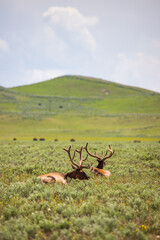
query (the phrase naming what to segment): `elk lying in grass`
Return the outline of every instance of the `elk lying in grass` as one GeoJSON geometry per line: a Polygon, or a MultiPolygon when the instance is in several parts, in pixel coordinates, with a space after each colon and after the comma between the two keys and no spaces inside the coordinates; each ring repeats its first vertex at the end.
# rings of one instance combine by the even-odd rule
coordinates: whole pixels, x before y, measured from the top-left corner
{"type": "Polygon", "coordinates": [[[82,146],[80,150],[75,149],[72,157],[71,154],[71,146],[69,146],[69,149],[63,148],[68,154],[70,160],[72,164],[72,169],[73,167],[74,171],[67,173],[66,174],[54,172],[38,176],[38,178],[40,178],[42,183],[49,183],[52,181],[59,182],[63,184],[67,184],[66,178],[67,180],[68,176],[70,178],[83,180],[91,178],[83,171],[84,168],[88,169],[91,167],[91,163],[90,165],[83,165],[83,163],[88,157],[88,153],[85,159],[83,159],[82,154],[83,147],[82,146]],[[80,160],[79,164],[73,161],[73,160],[77,151],[80,155],[80,160]]]}
{"type": "Polygon", "coordinates": [[[109,149],[106,152],[104,156],[103,155],[103,151],[102,153],[99,157],[97,154],[98,153],[93,154],[89,152],[88,147],[88,143],[85,144],[87,145],[83,148],[87,151],[88,155],[93,156],[91,157],[97,158],[95,159],[99,162],[98,163],[97,167],[94,167],[91,169],[93,173],[102,175],[106,177],[110,177],[111,175],[111,173],[107,170],[105,170],[103,169],[106,164],[105,160],[111,157],[114,153],[115,152],[111,149],[111,145],[109,145],[109,149]],[[109,156],[108,153],[108,152],[110,152],[109,156]]]}

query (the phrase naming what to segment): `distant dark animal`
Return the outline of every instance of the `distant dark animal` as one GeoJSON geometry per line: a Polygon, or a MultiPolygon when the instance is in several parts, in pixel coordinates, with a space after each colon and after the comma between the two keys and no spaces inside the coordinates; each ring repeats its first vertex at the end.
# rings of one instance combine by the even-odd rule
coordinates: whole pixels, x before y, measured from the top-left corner
{"type": "Polygon", "coordinates": [[[141,141],[139,140],[134,140],[134,143],[141,143],[141,141]]]}
{"type": "Polygon", "coordinates": [[[18,138],[13,138],[14,141],[18,140],[16,139],[18,138]]]}
{"type": "Polygon", "coordinates": [[[57,139],[53,140],[56,142],[59,140],[57,139]]]}
{"type": "Polygon", "coordinates": [[[38,141],[38,139],[37,138],[33,138],[33,141],[38,141]]]}
{"type": "Polygon", "coordinates": [[[73,139],[70,139],[71,142],[75,142],[75,139],[71,138],[73,139]]]}
{"type": "Polygon", "coordinates": [[[62,104],[61,106],[60,104],[59,108],[63,108],[62,104]]]}
{"type": "Polygon", "coordinates": [[[41,141],[45,141],[45,138],[40,138],[39,140],[41,141]]]}
{"type": "Polygon", "coordinates": [[[37,104],[40,106],[43,104],[39,103],[37,104]]]}

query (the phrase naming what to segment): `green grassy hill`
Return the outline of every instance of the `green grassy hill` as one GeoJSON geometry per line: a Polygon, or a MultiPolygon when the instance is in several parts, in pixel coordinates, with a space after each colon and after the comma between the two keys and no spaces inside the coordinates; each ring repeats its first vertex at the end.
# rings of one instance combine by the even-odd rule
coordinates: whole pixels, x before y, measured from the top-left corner
{"type": "Polygon", "coordinates": [[[137,95],[144,94],[157,94],[151,91],[133,87],[123,85],[100,79],[86,77],[78,76],[62,76],[64,77],[60,77],[43,82],[42,82],[35,84],[17,87],[11,88],[14,90],[21,93],[26,93],[34,95],[43,96],[52,96],[75,97],[99,97],[103,98],[107,96],[109,97],[137,95]]]}
{"type": "Polygon", "coordinates": [[[1,139],[10,139],[15,136],[24,139],[30,139],[34,137],[45,137],[48,139],[58,138],[66,140],[73,137],[80,140],[89,139],[98,139],[117,138],[130,139],[137,138],[156,139],[160,137],[160,94],[152,91],[123,85],[99,79],[79,76],[64,76],[40,83],[8,89],[0,87],[0,113],[1,139]]]}

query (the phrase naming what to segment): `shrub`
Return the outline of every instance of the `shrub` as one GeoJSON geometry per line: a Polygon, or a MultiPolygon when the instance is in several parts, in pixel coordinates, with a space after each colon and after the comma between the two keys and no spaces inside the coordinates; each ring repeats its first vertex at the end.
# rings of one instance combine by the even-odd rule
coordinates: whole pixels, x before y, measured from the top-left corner
{"type": "Polygon", "coordinates": [[[4,216],[6,220],[11,219],[9,218],[14,217],[18,216],[18,209],[14,207],[7,207],[9,208],[5,208],[4,211],[4,216]]]}
{"type": "Polygon", "coordinates": [[[52,222],[48,220],[44,219],[45,220],[40,221],[39,226],[40,224],[40,227],[45,233],[53,231],[52,230],[54,225],[53,222],[52,222]]]}

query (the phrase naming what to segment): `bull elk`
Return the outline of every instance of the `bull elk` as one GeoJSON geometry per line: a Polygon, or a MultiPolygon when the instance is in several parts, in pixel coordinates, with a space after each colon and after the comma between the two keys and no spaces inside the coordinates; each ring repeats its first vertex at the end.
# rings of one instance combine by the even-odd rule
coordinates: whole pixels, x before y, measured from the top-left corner
{"type": "Polygon", "coordinates": [[[84,148],[88,154],[89,155],[95,158],[97,158],[95,159],[99,162],[98,163],[97,167],[94,167],[90,170],[97,175],[98,174],[102,175],[106,177],[110,177],[111,175],[111,173],[107,170],[105,170],[103,169],[106,164],[105,160],[111,157],[114,153],[115,152],[111,149],[111,145],[109,145],[109,149],[106,152],[104,156],[103,155],[103,151],[102,153],[99,157],[97,154],[98,153],[93,154],[89,152],[88,147],[88,143],[86,143],[86,146],[84,148]],[[108,153],[108,152],[110,152],[109,156],[108,153]]]}
{"type": "Polygon", "coordinates": [[[69,146],[69,149],[63,148],[63,150],[65,150],[68,154],[70,160],[72,164],[72,168],[75,170],[66,174],[66,178],[69,177],[74,179],[78,179],[83,180],[91,178],[83,171],[84,168],[87,169],[91,168],[92,164],[84,165],[83,164],[84,161],[87,160],[88,156],[88,153],[87,155],[83,160],[82,152],[83,148],[82,146],[80,150],[75,149],[74,152],[73,156],[71,156],[71,146],[69,146]],[[78,152],[80,156],[80,161],[78,165],[74,160],[73,162],[73,160],[75,156],[75,153],[78,152]]]}
{"type": "Polygon", "coordinates": [[[83,148],[82,146],[80,150],[75,149],[72,157],[71,154],[71,146],[69,146],[69,149],[63,148],[68,154],[70,160],[72,164],[72,168],[75,170],[73,171],[65,174],[61,173],[53,172],[46,174],[38,176],[39,179],[41,179],[41,182],[44,183],[49,183],[52,181],[59,182],[63,184],[67,184],[67,182],[66,180],[68,177],[72,179],[78,179],[83,180],[91,178],[83,171],[84,168],[88,169],[90,168],[92,164],[88,165],[83,165],[83,163],[88,157],[88,153],[87,155],[83,160],[82,153],[83,148]],[[78,152],[80,156],[80,161],[78,165],[74,160],[73,162],[73,160],[75,156],[76,152],[78,152]]]}

